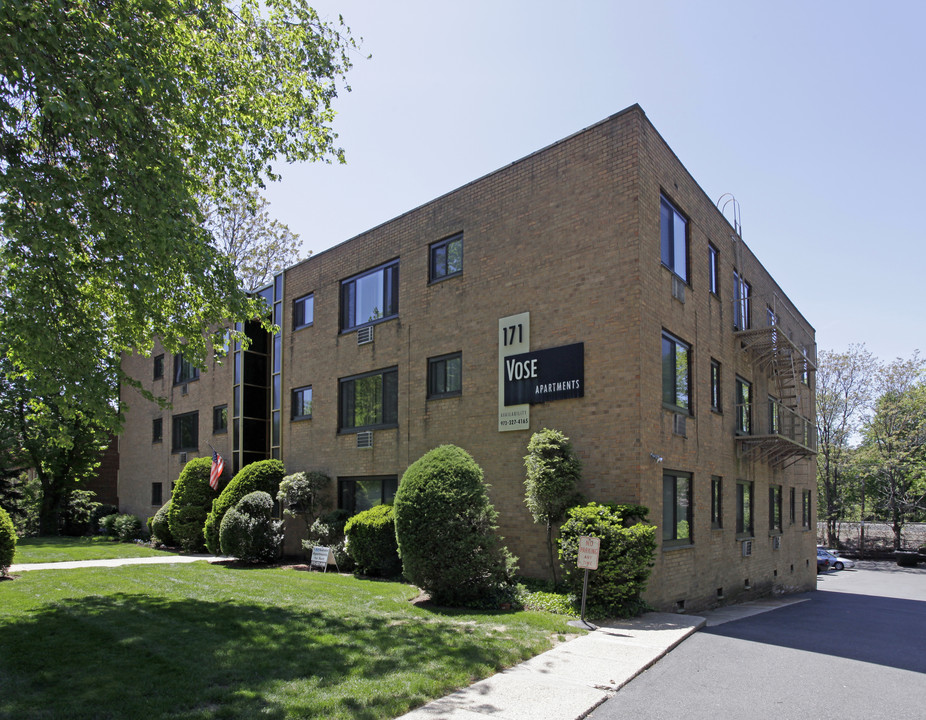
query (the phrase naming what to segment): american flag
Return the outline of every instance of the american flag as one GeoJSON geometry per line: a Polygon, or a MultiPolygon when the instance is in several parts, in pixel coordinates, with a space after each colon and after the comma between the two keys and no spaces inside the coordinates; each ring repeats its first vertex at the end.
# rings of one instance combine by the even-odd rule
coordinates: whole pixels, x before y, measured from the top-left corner
{"type": "Polygon", "coordinates": [[[209,485],[213,490],[217,490],[218,486],[219,480],[224,470],[224,461],[221,455],[214,450],[213,450],[211,467],[209,481],[209,485]]]}

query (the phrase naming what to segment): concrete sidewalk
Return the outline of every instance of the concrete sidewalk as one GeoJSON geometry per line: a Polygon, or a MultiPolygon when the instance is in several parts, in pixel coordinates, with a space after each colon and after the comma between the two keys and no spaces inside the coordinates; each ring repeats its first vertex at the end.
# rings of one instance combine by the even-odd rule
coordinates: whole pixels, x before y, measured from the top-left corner
{"type": "Polygon", "coordinates": [[[33,563],[15,564],[9,567],[9,572],[12,573],[35,570],[55,570],[94,567],[115,567],[133,564],[154,564],[189,563],[204,560],[208,562],[226,561],[232,558],[203,554],[193,554],[191,555],[173,555],[127,558],[74,561],[67,561],[48,563],[33,563]]]}
{"type": "Polygon", "coordinates": [[[605,623],[593,632],[564,643],[521,664],[423,706],[403,716],[397,720],[565,720],[581,719],[692,634],[706,625],[715,625],[779,608],[808,598],[799,596],[795,598],[775,598],[722,608],[696,616],[660,613],[649,613],[634,619],[605,623]]]}

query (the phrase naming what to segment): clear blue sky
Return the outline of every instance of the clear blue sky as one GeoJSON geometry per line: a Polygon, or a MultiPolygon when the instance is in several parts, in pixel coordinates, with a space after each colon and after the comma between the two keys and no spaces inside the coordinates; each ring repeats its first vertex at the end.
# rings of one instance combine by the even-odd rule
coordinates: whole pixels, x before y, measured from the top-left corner
{"type": "Polygon", "coordinates": [[[349,162],[343,166],[319,164],[285,167],[283,181],[267,188],[273,214],[301,236],[306,251],[320,252],[638,102],[711,199],[731,191],[740,203],[744,240],[816,329],[818,348],[840,350],[859,342],[883,360],[909,356],[924,343],[926,212],[926,112],[926,3],[914,0],[880,3],[857,1],[779,2],[719,1],[575,2],[471,0],[462,3],[355,0],[315,2],[322,17],[343,16],[363,45],[348,79],[354,91],[338,97],[336,127],[349,162]]]}

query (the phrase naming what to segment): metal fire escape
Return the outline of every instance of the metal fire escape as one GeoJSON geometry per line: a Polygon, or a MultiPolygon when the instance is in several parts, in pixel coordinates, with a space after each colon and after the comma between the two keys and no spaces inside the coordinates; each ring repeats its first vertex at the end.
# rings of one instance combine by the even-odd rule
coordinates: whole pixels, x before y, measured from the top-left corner
{"type": "MultiPolygon", "coordinates": [[[[811,373],[815,371],[815,344],[787,303],[780,300],[777,294],[762,298],[752,297],[749,284],[737,274],[733,313],[736,329],[734,336],[742,351],[750,357],[756,373],[765,373],[770,380],[769,390],[777,390],[777,397],[770,396],[767,402],[757,402],[753,396],[736,406],[738,430],[736,440],[740,456],[763,461],[776,468],[785,468],[803,459],[815,456],[817,451],[816,425],[814,419],[813,395],[810,384],[811,373]],[[763,301],[767,310],[763,325],[754,328],[751,322],[752,306],[757,301],[763,301]],[[801,346],[792,339],[795,329],[800,334],[801,346]],[[781,312],[787,316],[782,324],[781,312]]],[[[742,268],[742,228],[738,201],[728,193],[718,198],[717,207],[725,215],[728,206],[732,206],[733,243],[737,268],[742,268]]]]}
{"type": "MultiPolygon", "coordinates": [[[[789,312],[788,306],[775,295],[766,300],[766,317],[764,327],[750,327],[736,331],[734,335],[742,351],[749,356],[756,373],[764,372],[770,380],[769,390],[775,389],[777,397],[770,397],[767,402],[758,402],[751,397],[745,411],[750,419],[748,432],[737,435],[737,445],[741,455],[764,461],[773,467],[784,468],[798,461],[816,455],[816,423],[805,414],[812,414],[810,375],[815,370],[813,345],[808,335],[807,343],[799,346],[781,323],[779,309],[789,312]]],[[[740,317],[749,318],[749,305],[741,310],[740,317]]],[[[759,299],[746,297],[747,304],[759,299]]],[[[744,303],[743,298],[734,301],[744,303]]]]}

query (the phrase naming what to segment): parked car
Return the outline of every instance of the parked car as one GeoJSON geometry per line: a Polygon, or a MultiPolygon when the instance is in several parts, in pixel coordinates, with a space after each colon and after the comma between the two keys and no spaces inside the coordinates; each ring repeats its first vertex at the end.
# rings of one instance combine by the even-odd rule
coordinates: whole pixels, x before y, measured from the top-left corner
{"type": "Polygon", "coordinates": [[[821,553],[825,555],[830,567],[834,568],[836,570],[841,570],[845,568],[850,568],[854,567],[854,561],[840,556],[837,550],[833,549],[818,547],[818,568],[819,568],[821,557],[821,553]]]}
{"type": "Polygon", "coordinates": [[[829,569],[831,561],[831,556],[824,549],[818,548],[817,551],[817,573],[825,572],[829,569]]]}

